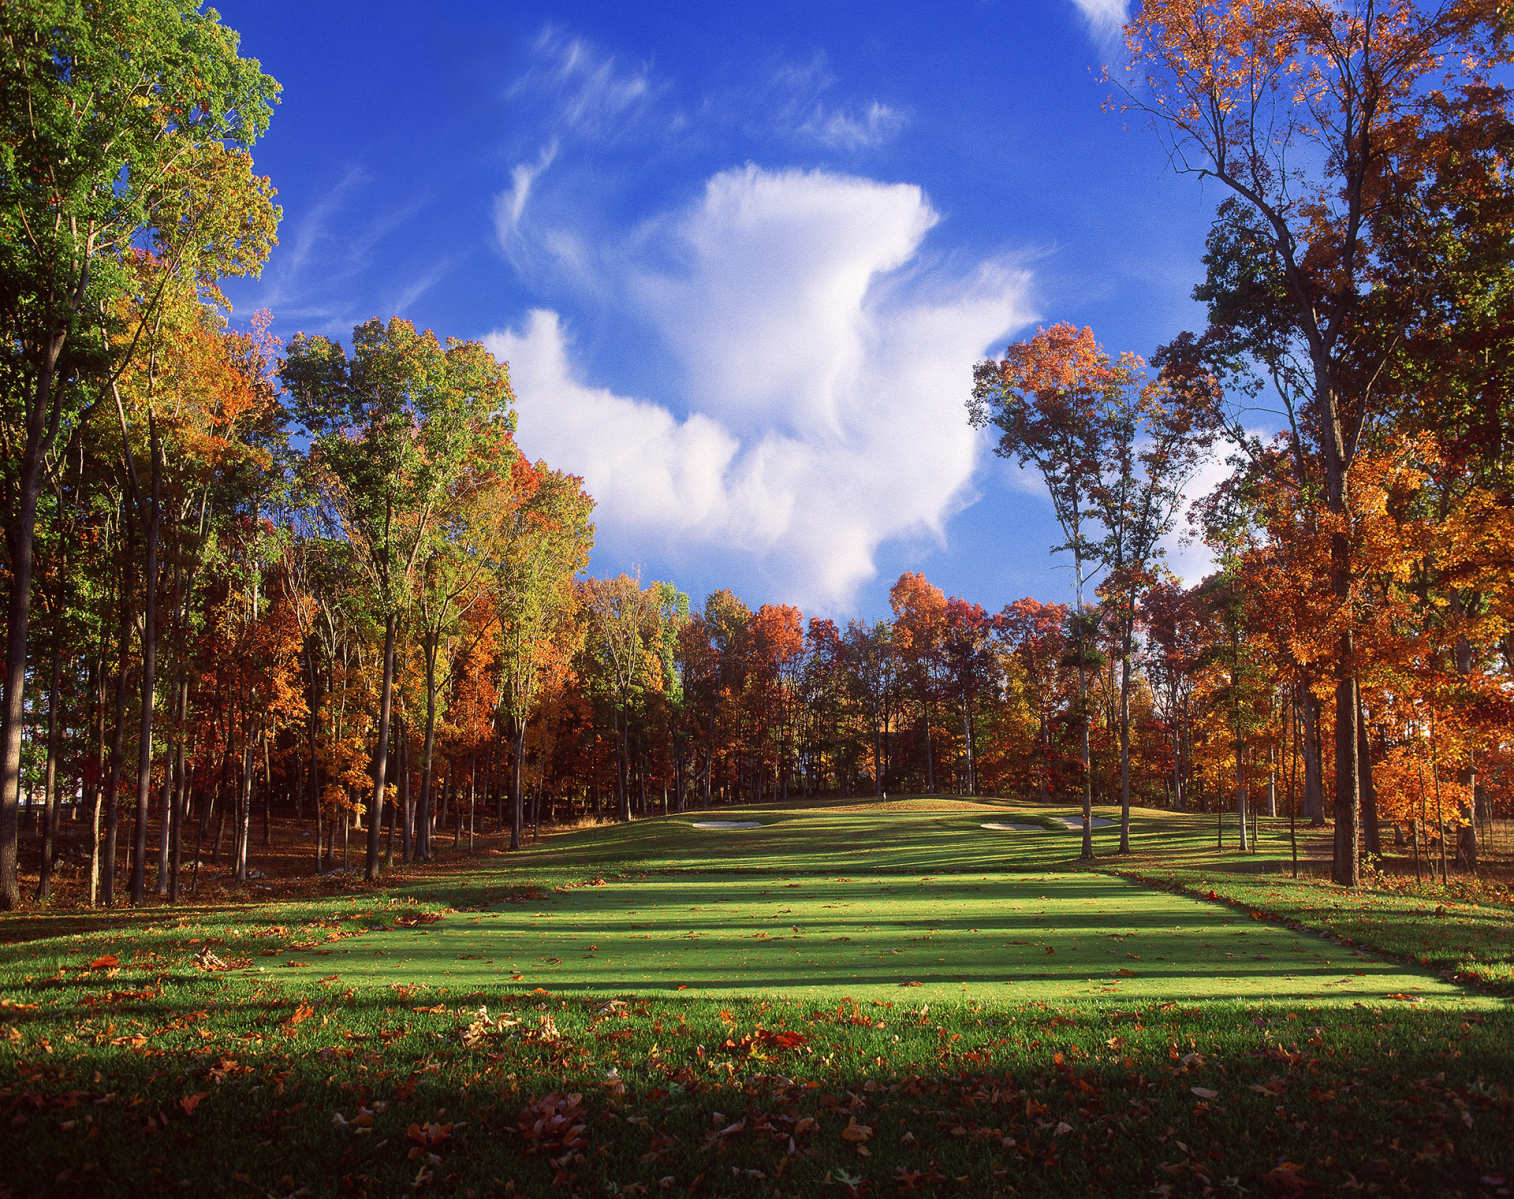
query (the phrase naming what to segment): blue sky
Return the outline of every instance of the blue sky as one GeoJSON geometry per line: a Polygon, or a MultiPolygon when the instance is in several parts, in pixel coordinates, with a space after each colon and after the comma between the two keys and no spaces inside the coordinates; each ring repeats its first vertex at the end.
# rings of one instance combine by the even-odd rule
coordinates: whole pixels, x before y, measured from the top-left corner
{"type": "MultiPolygon", "coordinates": [[[[1148,352],[1202,315],[1189,298],[1216,195],[1173,173],[1153,135],[1105,108],[1098,67],[1116,52],[1122,0],[1009,0],[936,4],[402,4],[228,0],[217,8],[285,92],[255,159],[279,190],[285,221],[263,279],[229,286],[239,319],[267,306],[281,335],[303,330],[348,340],[355,322],[398,314],[445,335],[482,339],[511,363],[524,451],[584,476],[599,503],[593,571],[673,579],[699,603],[710,589],[728,585],[751,604],[786,601],[829,616],[886,615],[888,587],[903,570],[921,570],[939,586],[995,609],[1024,595],[1066,599],[1071,575],[1047,551],[1059,537],[1039,488],[991,454],[988,435],[967,429],[964,409],[974,361],[1054,320],[1091,325],[1107,348],[1148,352]]],[[[1193,552],[1178,550],[1175,564],[1196,570],[1193,552]]]]}

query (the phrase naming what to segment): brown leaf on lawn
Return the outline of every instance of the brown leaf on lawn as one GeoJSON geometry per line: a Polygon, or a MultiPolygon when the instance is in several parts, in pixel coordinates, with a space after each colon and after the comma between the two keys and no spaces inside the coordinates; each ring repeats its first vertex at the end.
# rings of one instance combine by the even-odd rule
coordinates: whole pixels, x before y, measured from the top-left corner
{"type": "Polygon", "coordinates": [[[113,954],[106,954],[97,958],[90,963],[88,969],[93,970],[108,969],[113,968],[119,965],[119,959],[117,955],[113,954]]]}
{"type": "Polygon", "coordinates": [[[205,945],[196,953],[195,962],[198,967],[207,971],[223,971],[228,968],[227,963],[211,950],[209,946],[205,945]]]}
{"type": "Polygon", "coordinates": [[[288,1031],[316,1014],[313,1006],[307,1003],[300,1003],[289,1017],[283,1023],[283,1027],[288,1031]]]}
{"type": "Polygon", "coordinates": [[[1192,1093],[1201,1099],[1206,1100],[1213,1100],[1218,1098],[1218,1092],[1210,1088],[1199,1086],[1194,1086],[1190,1088],[1192,1093]]]}
{"type": "Polygon", "coordinates": [[[1296,1194],[1314,1185],[1301,1174],[1302,1167],[1298,1164],[1285,1160],[1272,1170],[1262,1176],[1262,1181],[1270,1187],[1288,1194],[1296,1194]]]}
{"type": "Polygon", "coordinates": [[[433,1149],[449,1139],[454,1125],[450,1123],[446,1124],[428,1122],[423,1124],[411,1123],[406,1130],[406,1139],[415,1145],[427,1149],[433,1149]]]}
{"type": "Polygon", "coordinates": [[[185,1116],[192,1116],[201,1102],[208,1096],[210,1092],[206,1091],[189,1094],[179,1100],[178,1105],[183,1112],[185,1116]]]}
{"type": "Polygon", "coordinates": [[[860,1144],[870,1139],[874,1133],[871,1126],[856,1123],[855,1116],[851,1116],[848,1124],[841,1132],[842,1138],[850,1142],[860,1144]]]}
{"type": "Polygon", "coordinates": [[[432,924],[440,921],[441,915],[433,913],[407,913],[399,916],[395,922],[396,927],[412,927],[425,924],[432,924]]]}
{"type": "Polygon", "coordinates": [[[520,1112],[517,1118],[517,1127],[530,1152],[563,1153],[582,1150],[587,1145],[587,1118],[581,1103],[582,1097],[578,1092],[565,1095],[553,1092],[536,1101],[520,1112]]]}

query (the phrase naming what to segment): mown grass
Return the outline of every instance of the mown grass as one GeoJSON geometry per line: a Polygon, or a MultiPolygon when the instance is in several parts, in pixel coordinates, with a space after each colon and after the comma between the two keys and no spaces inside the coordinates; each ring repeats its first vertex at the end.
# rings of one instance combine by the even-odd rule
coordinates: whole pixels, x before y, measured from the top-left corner
{"type": "Polygon", "coordinates": [[[1131,856],[1102,864],[1122,876],[1222,902],[1287,925],[1326,933],[1348,946],[1359,946],[1499,994],[1514,995],[1514,901],[1506,885],[1455,877],[1449,889],[1429,880],[1420,883],[1406,876],[1369,870],[1361,887],[1349,890],[1333,884],[1318,870],[1318,858],[1328,854],[1328,831],[1304,832],[1305,867],[1297,879],[1291,875],[1286,822],[1264,820],[1260,852],[1246,856],[1235,852],[1232,829],[1230,849],[1216,849],[1212,838],[1206,842],[1194,821],[1170,813],[1140,812],[1131,856]]]}
{"type": "MultiPolygon", "coordinates": [[[[14,1194],[136,1193],[148,1188],[242,1195],[452,1193],[782,1195],[1172,1193],[1508,1193],[1512,1004],[1227,908],[1077,869],[1075,832],[989,833],[980,822],[1020,818],[1016,808],[931,801],[744,812],[765,825],[749,832],[699,833],[686,817],[576,833],[379,895],[155,912],[155,917],[36,916],[0,954],[0,1141],[14,1194]]],[[[1193,848],[1204,830],[1141,813],[1137,833],[1193,848]]],[[[1118,830],[1099,829],[1096,848],[1111,852],[1118,830]]]]}

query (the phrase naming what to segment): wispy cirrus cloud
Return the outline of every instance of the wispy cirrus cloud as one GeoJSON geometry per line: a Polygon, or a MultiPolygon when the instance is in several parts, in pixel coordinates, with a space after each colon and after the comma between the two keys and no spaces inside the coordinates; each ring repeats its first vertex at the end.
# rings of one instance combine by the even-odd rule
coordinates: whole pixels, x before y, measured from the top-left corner
{"type": "Polygon", "coordinates": [[[542,150],[534,161],[518,163],[511,168],[511,185],[496,195],[494,210],[496,236],[502,247],[507,247],[520,225],[531,193],[536,182],[552,164],[558,154],[559,142],[553,138],[542,150]]]}
{"type": "Polygon", "coordinates": [[[1118,44],[1122,29],[1130,15],[1130,0],[1071,0],[1086,22],[1091,34],[1103,49],[1108,49],[1118,44]]]}
{"type": "Polygon", "coordinates": [[[650,325],[683,372],[678,405],[669,396],[634,398],[595,384],[574,363],[573,332],[555,312],[543,308],[485,340],[512,368],[523,447],[583,476],[598,501],[602,533],[624,554],[675,552],[756,566],[788,597],[837,611],[872,574],[879,544],[901,536],[942,536],[946,520],[967,501],[982,445],[962,413],[970,364],[993,343],[1029,319],[1028,276],[1011,262],[989,260],[952,272],[929,269],[922,247],[939,218],[920,188],[821,171],[771,171],[749,166],[713,175],[694,204],[649,223],[616,288],[621,303],[650,325]]]}
{"type": "Polygon", "coordinates": [[[853,110],[816,108],[799,128],[799,133],[831,148],[853,150],[879,146],[893,139],[908,123],[904,112],[874,99],[864,107],[853,110]]]}
{"type": "Polygon", "coordinates": [[[573,35],[557,25],[547,25],[540,31],[532,44],[532,62],[508,92],[511,97],[532,96],[549,104],[551,118],[561,133],[599,137],[612,134],[654,103],[658,94],[649,65],[628,66],[583,37],[573,35]]]}
{"type": "Polygon", "coordinates": [[[383,204],[372,203],[373,176],[365,167],[350,164],[315,200],[292,209],[282,245],[262,277],[252,285],[252,308],[269,308],[282,323],[312,332],[341,337],[350,334],[353,324],[376,315],[403,314],[456,266],[455,256],[445,255],[379,284],[382,312],[364,311],[354,298],[355,284],[386,264],[406,228],[432,201],[428,192],[419,191],[402,198],[386,197],[383,204]]]}
{"type": "Polygon", "coordinates": [[[713,113],[724,113],[750,128],[752,133],[764,132],[794,143],[818,145],[831,150],[850,152],[879,147],[894,139],[909,123],[907,112],[876,97],[860,99],[843,96],[825,53],[817,52],[807,57],[791,60],[768,69],[760,83],[712,98],[705,107],[713,113]],[[761,129],[751,127],[760,122],[761,129]]]}

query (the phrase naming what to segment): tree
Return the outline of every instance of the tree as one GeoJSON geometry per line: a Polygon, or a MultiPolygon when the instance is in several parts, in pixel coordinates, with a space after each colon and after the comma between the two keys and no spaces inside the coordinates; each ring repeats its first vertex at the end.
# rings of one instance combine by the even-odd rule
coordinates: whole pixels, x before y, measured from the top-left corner
{"type": "Polygon", "coordinates": [[[394,317],[386,326],[375,319],[355,328],[352,356],[324,337],[299,334],[291,341],[281,373],[294,401],[294,413],[311,439],[310,456],[318,471],[333,525],[340,535],[357,545],[372,582],[383,642],[379,704],[372,759],[372,802],[369,809],[365,874],[371,880],[378,878],[395,670],[395,640],[400,618],[411,597],[415,568],[455,484],[483,449],[497,444],[500,429],[514,429],[508,372],[480,343],[449,340],[444,345],[430,330],[419,334],[411,323],[394,317]]]}
{"type": "Polygon", "coordinates": [[[1002,361],[987,360],[975,366],[973,395],[968,402],[969,421],[976,427],[992,426],[1000,432],[994,453],[1039,471],[1066,541],[1052,549],[1069,553],[1073,558],[1075,605],[1072,614],[1072,648],[1078,671],[1078,718],[1083,797],[1082,859],[1092,860],[1092,778],[1090,762],[1091,711],[1088,700],[1088,674],[1095,660],[1088,613],[1084,609],[1085,588],[1099,557],[1095,538],[1097,511],[1092,492],[1105,452],[1104,405],[1116,368],[1098,346],[1090,329],[1063,324],[1038,330],[1031,340],[1010,345],[1002,361]]]}
{"type": "Polygon", "coordinates": [[[913,692],[918,704],[924,754],[924,780],[927,793],[936,791],[931,723],[933,707],[946,669],[945,650],[947,603],[944,593],[918,572],[903,573],[890,590],[890,604],[895,615],[892,643],[899,655],[909,691],[913,692]]]}
{"type": "Polygon", "coordinates": [[[653,588],[643,589],[638,578],[624,574],[608,580],[590,580],[584,585],[582,602],[589,618],[590,651],[597,659],[609,688],[615,724],[617,809],[620,821],[631,820],[628,780],[629,756],[629,721],[633,703],[655,679],[661,660],[649,650],[656,639],[659,598],[653,588]]]}
{"type": "MultiPolygon", "coordinates": [[[[0,909],[17,904],[16,851],[20,751],[37,505],[49,464],[88,406],[136,352],[136,337],[110,338],[118,303],[138,282],[132,264],[146,252],[190,278],[209,281],[223,274],[255,271],[268,250],[277,216],[267,181],[252,176],[247,149],[265,129],[278,86],[254,62],[238,56],[236,34],[188,0],[112,0],[97,4],[68,2],[8,4],[0,21],[0,53],[6,84],[0,93],[0,312],[4,348],[0,350],[0,495],[10,566],[3,710],[0,714],[0,909]]],[[[139,328],[152,318],[158,296],[149,289],[134,312],[139,328]]]]}
{"type": "Polygon", "coordinates": [[[1140,600],[1155,580],[1153,570],[1163,556],[1160,540],[1170,531],[1185,502],[1185,488],[1212,443],[1220,421],[1219,390],[1215,378],[1194,361],[1182,339],[1162,352],[1156,377],[1146,377],[1141,359],[1125,353],[1116,364],[1105,359],[1104,451],[1092,495],[1105,531],[1097,550],[1106,572],[1099,591],[1110,609],[1110,624],[1120,671],[1118,705],[1121,810],[1120,853],[1130,853],[1131,758],[1130,705],[1132,659],[1140,600]]]}
{"type": "Polygon", "coordinates": [[[519,847],[523,821],[521,778],[527,723],[538,700],[548,659],[563,644],[562,631],[572,621],[578,603],[573,586],[574,577],[586,564],[593,540],[592,503],[579,478],[550,470],[543,461],[531,466],[522,459],[516,469],[516,497],[509,513],[496,568],[499,656],[499,704],[511,735],[513,758],[511,782],[511,849],[519,847]]]}
{"type": "Polygon", "coordinates": [[[1069,612],[1065,605],[1041,603],[1027,596],[1005,608],[996,619],[996,634],[1020,665],[1036,722],[1034,770],[1038,797],[1043,804],[1047,801],[1052,751],[1052,718],[1059,693],[1065,693],[1065,686],[1058,688],[1058,666],[1064,657],[1066,632],[1069,624],[1069,612]]]}
{"type": "MultiPolygon", "coordinates": [[[[1392,403],[1390,363],[1401,350],[1400,332],[1425,300],[1421,287],[1386,287],[1396,275],[1386,264],[1390,236],[1428,163],[1455,149],[1455,130],[1480,117],[1474,105],[1447,103],[1447,95],[1482,90],[1508,49],[1507,7],[1493,0],[1449,0],[1423,5],[1404,0],[1298,0],[1262,5],[1246,0],[1144,0],[1127,27],[1132,76],[1126,92],[1132,106],[1148,114],[1179,170],[1215,180],[1231,193],[1211,234],[1208,278],[1197,294],[1209,304],[1211,328],[1204,340],[1231,366],[1247,360],[1265,372],[1280,394],[1289,418],[1300,485],[1322,484],[1324,507],[1332,518],[1330,580],[1335,605],[1350,610],[1358,575],[1350,553],[1351,469],[1370,425],[1392,403]]],[[[1359,883],[1357,676],[1355,629],[1345,620],[1334,649],[1336,882],[1359,883]]]]}

